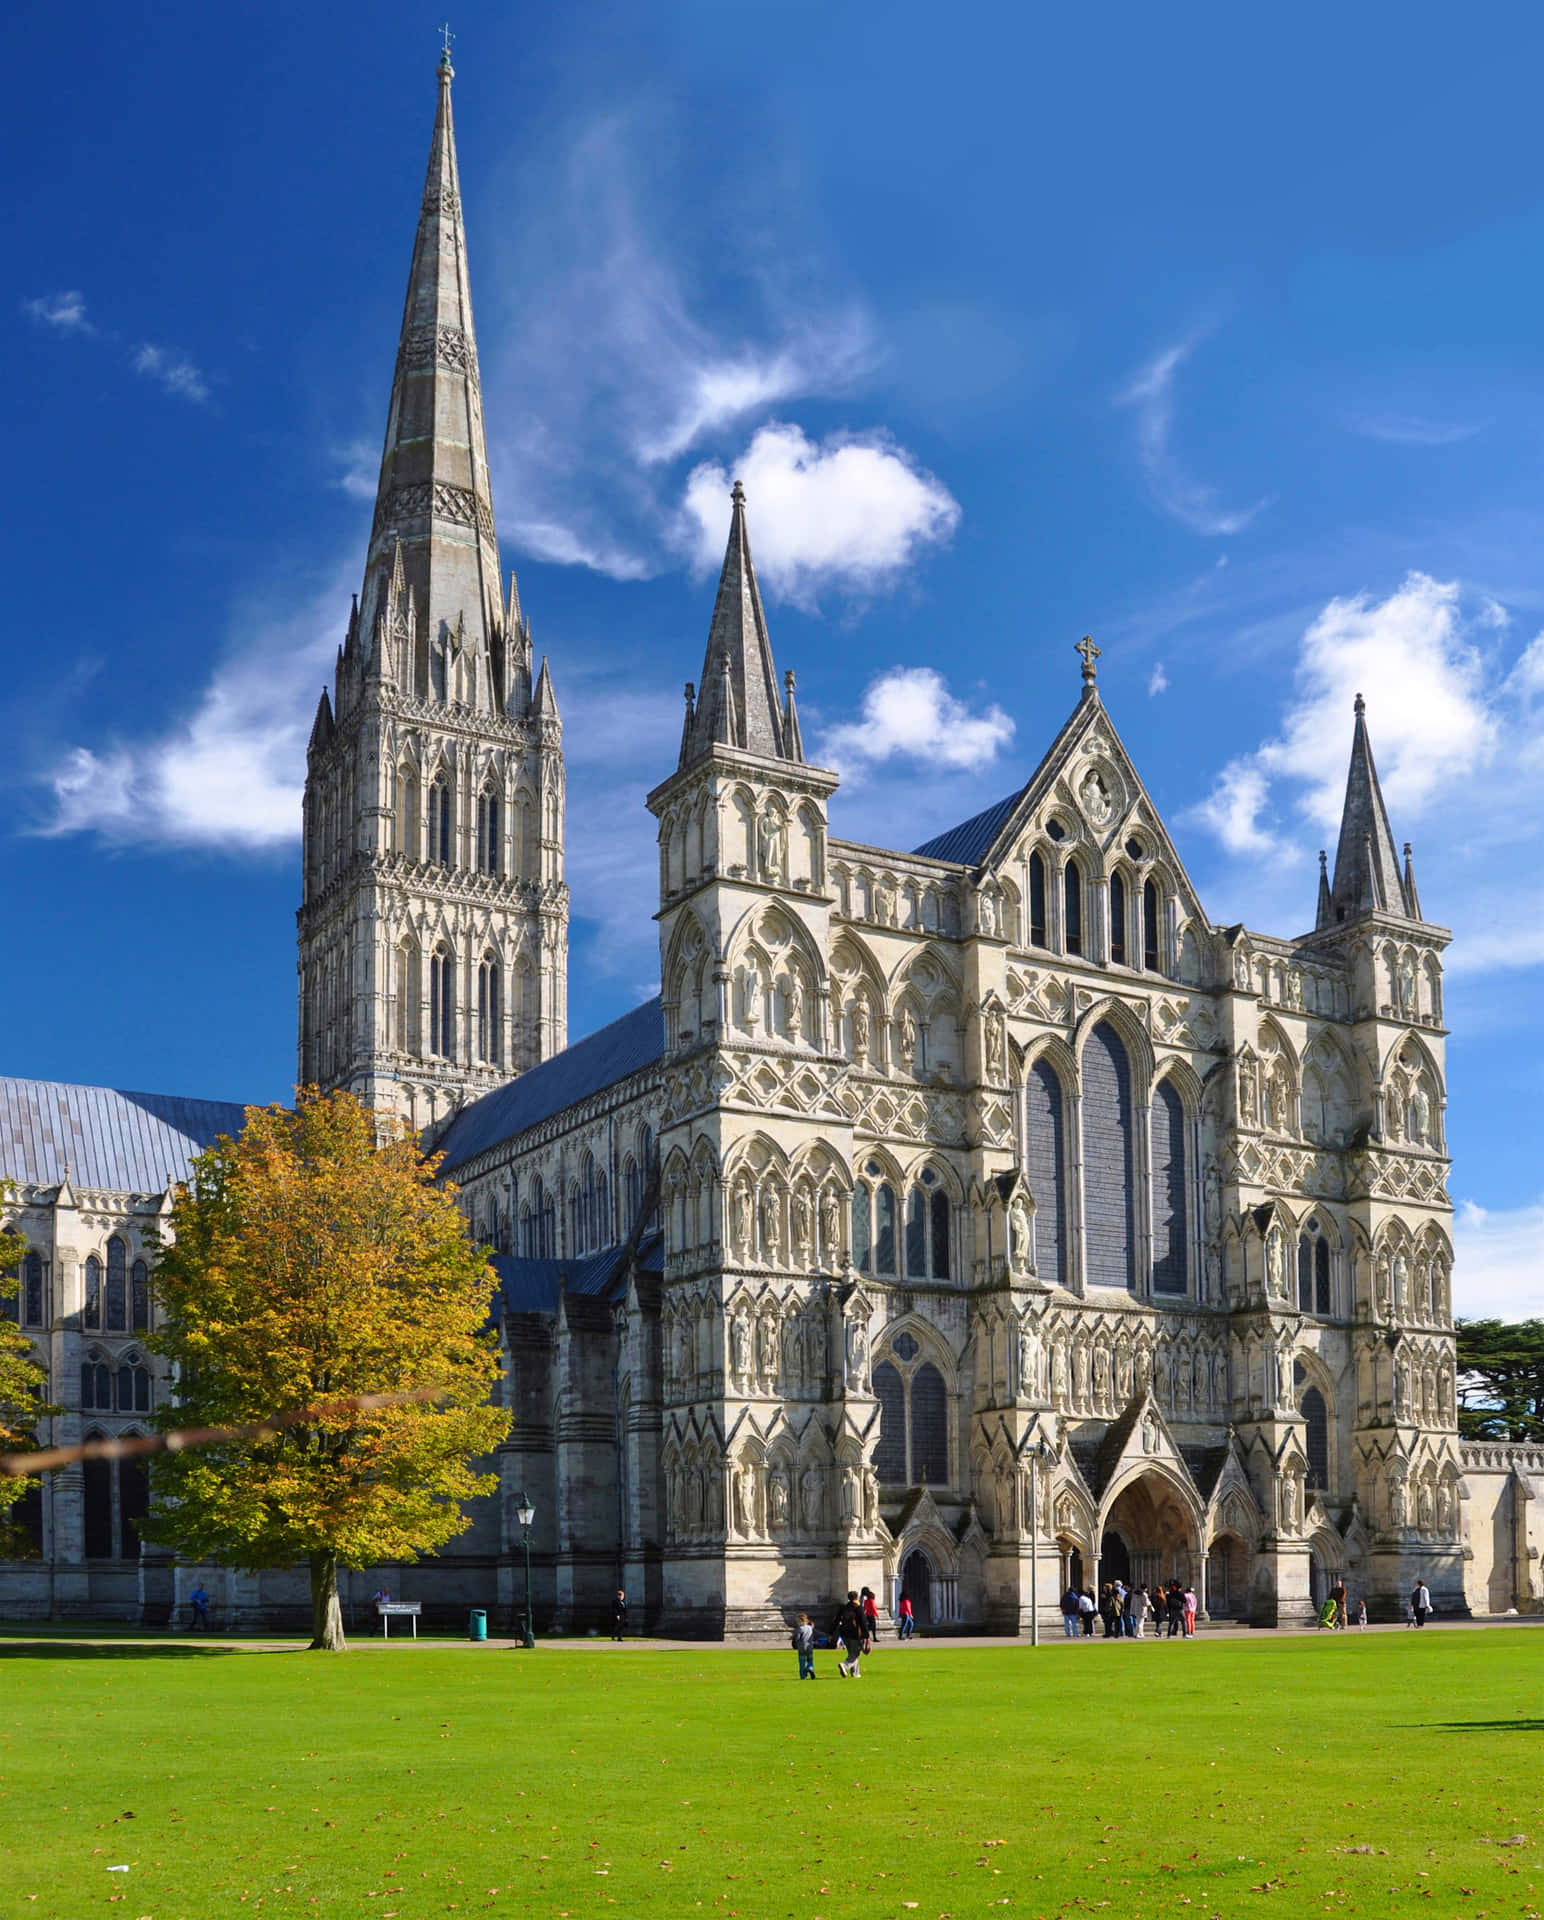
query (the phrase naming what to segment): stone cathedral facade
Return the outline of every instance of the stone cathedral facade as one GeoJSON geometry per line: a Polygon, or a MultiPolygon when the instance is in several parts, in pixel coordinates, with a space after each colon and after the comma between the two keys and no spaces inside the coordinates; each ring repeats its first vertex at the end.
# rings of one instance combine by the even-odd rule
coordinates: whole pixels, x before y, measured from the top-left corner
{"type": "MultiPolygon", "coordinates": [[[[421,1128],[492,1255],[513,1428],[470,1532],[423,1566],[355,1573],[448,1616],[471,1603],[508,1625],[522,1607],[519,1505],[531,1500],[537,1626],[584,1630],[622,1582],[648,1628],[693,1635],[770,1631],[866,1582],[928,1626],[1019,1633],[1074,1580],[1186,1578],[1211,1618],[1299,1622],[1338,1575],[1386,1617],[1420,1575],[1446,1612],[1538,1606],[1542,1450],[1458,1441],[1444,1065],[1443,928],[1427,919],[1382,802],[1362,700],[1351,718],[1344,820],[1306,932],[1284,938],[1210,920],[1103,702],[1090,641],[1073,710],[1026,785],[908,853],[840,838],[837,775],[805,760],[792,674],[778,678],[738,486],[699,678],[687,686],[679,752],[647,800],[658,827],[660,997],[567,1045],[562,722],[512,582],[501,587],[445,61],[363,583],[310,739],[299,928],[300,1078],[349,1090],[421,1128]]],[[[0,1166],[30,1244],[16,1310],[49,1370],[55,1440],[135,1430],[168,1387],[142,1343],[154,1320],[154,1230],[193,1151],[240,1124],[240,1106],[1,1080],[0,1166]]],[[[174,1566],[138,1543],[143,1477],[88,1467],[53,1476],[29,1515],[41,1557],[0,1568],[0,1612],[164,1618],[201,1578],[223,1624],[277,1622],[304,1611],[302,1577],[174,1566]]]]}

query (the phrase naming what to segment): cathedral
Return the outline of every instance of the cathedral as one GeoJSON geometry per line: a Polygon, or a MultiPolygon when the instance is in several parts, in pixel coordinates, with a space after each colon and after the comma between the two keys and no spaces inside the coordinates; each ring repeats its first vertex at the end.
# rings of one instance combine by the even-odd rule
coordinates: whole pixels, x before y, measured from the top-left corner
{"type": "MultiPolygon", "coordinates": [[[[467,1533],[426,1563],[350,1575],[345,1610],[383,1583],[447,1621],[481,1605],[505,1628],[521,1615],[528,1544],[538,1630],[580,1632],[599,1624],[619,1583],[647,1631],[695,1637],[772,1633],[867,1583],[887,1610],[906,1592],[924,1629],[1024,1634],[1069,1584],[1184,1579],[1209,1617],[1272,1627],[1304,1621],[1337,1578],[1389,1619],[1419,1576],[1447,1614],[1538,1608],[1542,1450],[1457,1437],[1452,1218],[1445,1139],[1443,927],[1424,917],[1408,845],[1396,850],[1361,698],[1349,718],[1345,813],[1307,931],[1287,938],[1211,922],[1104,704],[1088,639],[1069,716],[1026,785],[908,852],[856,843],[833,832],[838,775],[806,761],[791,671],[779,678],[752,558],[750,505],[736,485],[698,680],[687,683],[679,751],[647,799],[658,826],[660,995],[578,1042],[567,1042],[563,731],[553,675],[500,571],[445,56],[362,582],[308,745],[299,936],[299,1077],[403,1116],[437,1154],[490,1258],[512,1428],[467,1533]]],[[[53,1442],[136,1431],[170,1388],[144,1341],[154,1324],[154,1238],[192,1153],[242,1124],[241,1105],[4,1079],[0,1171],[28,1246],[13,1307],[48,1370],[53,1442]]],[[[0,1566],[0,1615],[169,1620],[201,1580],[222,1626],[281,1624],[305,1615],[305,1576],[180,1566],[137,1536],[149,1491],[139,1468],[95,1462],[51,1476],[25,1513],[38,1555],[0,1566]]]]}

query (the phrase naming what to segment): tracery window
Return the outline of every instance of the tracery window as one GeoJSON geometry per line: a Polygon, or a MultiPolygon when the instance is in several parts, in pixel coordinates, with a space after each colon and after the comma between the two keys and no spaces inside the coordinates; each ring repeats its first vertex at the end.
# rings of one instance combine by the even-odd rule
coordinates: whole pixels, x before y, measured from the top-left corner
{"type": "Polygon", "coordinates": [[[479,871],[496,876],[501,871],[501,807],[498,793],[486,788],[478,800],[477,843],[477,864],[479,871]]]}
{"type": "Polygon", "coordinates": [[[498,1064],[501,1056],[502,1010],[501,975],[497,956],[490,952],[485,955],[479,967],[478,994],[478,1051],[480,1060],[488,1064],[498,1064]]]}
{"type": "Polygon", "coordinates": [[[1153,1219],[1153,1284],[1155,1293],[1184,1294],[1188,1283],[1188,1230],[1187,1203],[1188,1187],[1187,1120],[1180,1096],[1167,1078],[1155,1090],[1151,1111],[1153,1219]]]}
{"type": "Polygon", "coordinates": [[[102,1325],[102,1263],[94,1253],[86,1258],[84,1274],[83,1325],[87,1330],[100,1330],[102,1325]]]}
{"type": "Polygon", "coordinates": [[[1127,957],[1126,940],[1126,892],[1125,881],[1121,874],[1116,873],[1109,878],[1110,959],[1113,964],[1124,965],[1127,957]]]}
{"type": "Polygon", "coordinates": [[[113,1411],[113,1381],[111,1369],[99,1358],[89,1358],[81,1365],[81,1403],[83,1410],[113,1411]]]}
{"type": "Polygon", "coordinates": [[[1081,955],[1083,951],[1082,906],[1082,876],[1076,859],[1068,858],[1063,875],[1064,887],[1064,951],[1070,955],[1081,955]]]}
{"type": "Polygon", "coordinates": [[[859,1271],[890,1277],[898,1276],[898,1209],[896,1192],[878,1162],[866,1163],[859,1178],[854,1184],[852,1206],[852,1257],[859,1271]]]}
{"type": "Polygon", "coordinates": [[[451,865],[453,830],[451,791],[446,776],[439,774],[429,789],[427,823],[427,857],[429,862],[447,866],[451,865]]]}
{"type": "Polygon", "coordinates": [[[918,1340],[905,1329],[896,1336],[887,1355],[872,1370],[873,1389],[880,1406],[880,1435],[873,1459],[881,1484],[944,1487],[950,1483],[949,1444],[949,1398],[944,1379],[936,1365],[924,1357],[918,1340]]]}
{"type": "Polygon", "coordinates": [[[1086,1268],[1089,1284],[1130,1288],[1136,1281],[1135,1248],[1134,1135],[1130,1064],[1126,1049],[1115,1030],[1103,1021],[1091,1032],[1083,1054],[1083,1147],[1086,1268]]]}
{"type": "Polygon", "coordinates": [[[947,1280],[950,1276],[950,1229],[951,1209],[947,1193],[936,1170],[930,1167],[924,1169],[907,1194],[905,1229],[905,1272],[907,1278],[947,1280]]]}
{"type": "Polygon", "coordinates": [[[1030,944],[1041,947],[1047,946],[1046,872],[1044,859],[1038,851],[1033,851],[1029,860],[1030,944]]]}
{"type": "Polygon", "coordinates": [[[1317,1217],[1308,1219],[1300,1235],[1298,1245],[1298,1305],[1300,1311],[1326,1316],[1332,1313],[1331,1252],[1329,1242],[1317,1217]]]}
{"type": "Polygon", "coordinates": [[[1143,886],[1143,965],[1146,970],[1155,971],[1159,970],[1159,906],[1158,891],[1154,882],[1150,878],[1143,886]]]}
{"type": "Polygon", "coordinates": [[[1035,1203],[1036,1272],[1041,1280],[1055,1285],[1067,1285],[1065,1266],[1067,1202],[1064,1090],[1060,1079],[1048,1061],[1040,1059],[1031,1066],[1025,1084],[1024,1173],[1035,1203]]]}
{"type": "Polygon", "coordinates": [[[1309,1492],[1328,1491],[1330,1484],[1330,1453],[1328,1409],[1324,1396],[1317,1386],[1307,1384],[1309,1373],[1300,1361],[1294,1364],[1294,1384],[1301,1392],[1300,1407],[1305,1423],[1306,1484],[1309,1492]]]}
{"type": "Polygon", "coordinates": [[[107,1246],[105,1306],[105,1324],[108,1331],[127,1331],[127,1249],[122,1239],[115,1236],[109,1239],[107,1246]]]}
{"type": "Polygon", "coordinates": [[[441,1058],[453,1059],[455,1051],[455,962],[449,948],[442,943],[435,951],[430,960],[430,1053],[441,1058]]]}
{"type": "Polygon", "coordinates": [[[40,1253],[35,1249],[30,1249],[23,1259],[21,1273],[21,1304],[23,1325],[40,1328],[46,1324],[46,1310],[43,1261],[40,1253]]]}

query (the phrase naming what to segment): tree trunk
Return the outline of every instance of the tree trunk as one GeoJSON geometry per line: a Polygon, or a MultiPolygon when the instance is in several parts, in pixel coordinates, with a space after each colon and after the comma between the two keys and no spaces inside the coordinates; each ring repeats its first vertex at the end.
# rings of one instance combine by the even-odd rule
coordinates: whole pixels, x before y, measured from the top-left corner
{"type": "Polygon", "coordinates": [[[310,1558],[313,1634],[310,1650],[344,1651],[346,1647],[338,1590],[336,1556],[330,1553],[315,1553],[310,1558]]]}

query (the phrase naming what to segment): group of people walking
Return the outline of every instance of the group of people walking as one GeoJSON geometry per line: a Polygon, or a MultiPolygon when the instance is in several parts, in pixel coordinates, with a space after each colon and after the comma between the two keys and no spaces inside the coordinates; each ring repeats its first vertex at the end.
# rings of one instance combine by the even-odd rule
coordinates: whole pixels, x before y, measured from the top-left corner
{"type": "MultiPolygon", "coordinates": [[[[878,1602],[871,1588],[865,1586],[860,1590],[851,1590],[837,1614],[827,1644],[840,1646],[844,1655],[837,1668],[839,1678],[861,1678],[860,1657],[871,1651],[880,1633],[878,1602]]],[[[799,1658],[798,1679],[817,1678],[814,1663],[816,1631],[810,1614],[801,1612],[790,1641],[799,1658]]],[[[905,1640],[912,1636],[915,1624],[910,1598],[903,1594],[898,1604],[898,1638],[905,1640]]]]}
{"type": "Polygon", "coordinates": [[[1069,1586],[1061,1600],[1065,1638],[1095,1638],[1095,1621],[1102,1623],[1104,1638],[1143,1639],[1150,1620],[1154,1626],[1154,1637],[1162,1637],[1166,1626],[1168,1637],[1194,1637],[1198,1602],[1195,1590],[1176,1581],[1150,1589],[1145,1585],[1129,1585],[1118,1579],[1104,1584],[1097,1598],[1093,1590],[1069,1586]]]}

